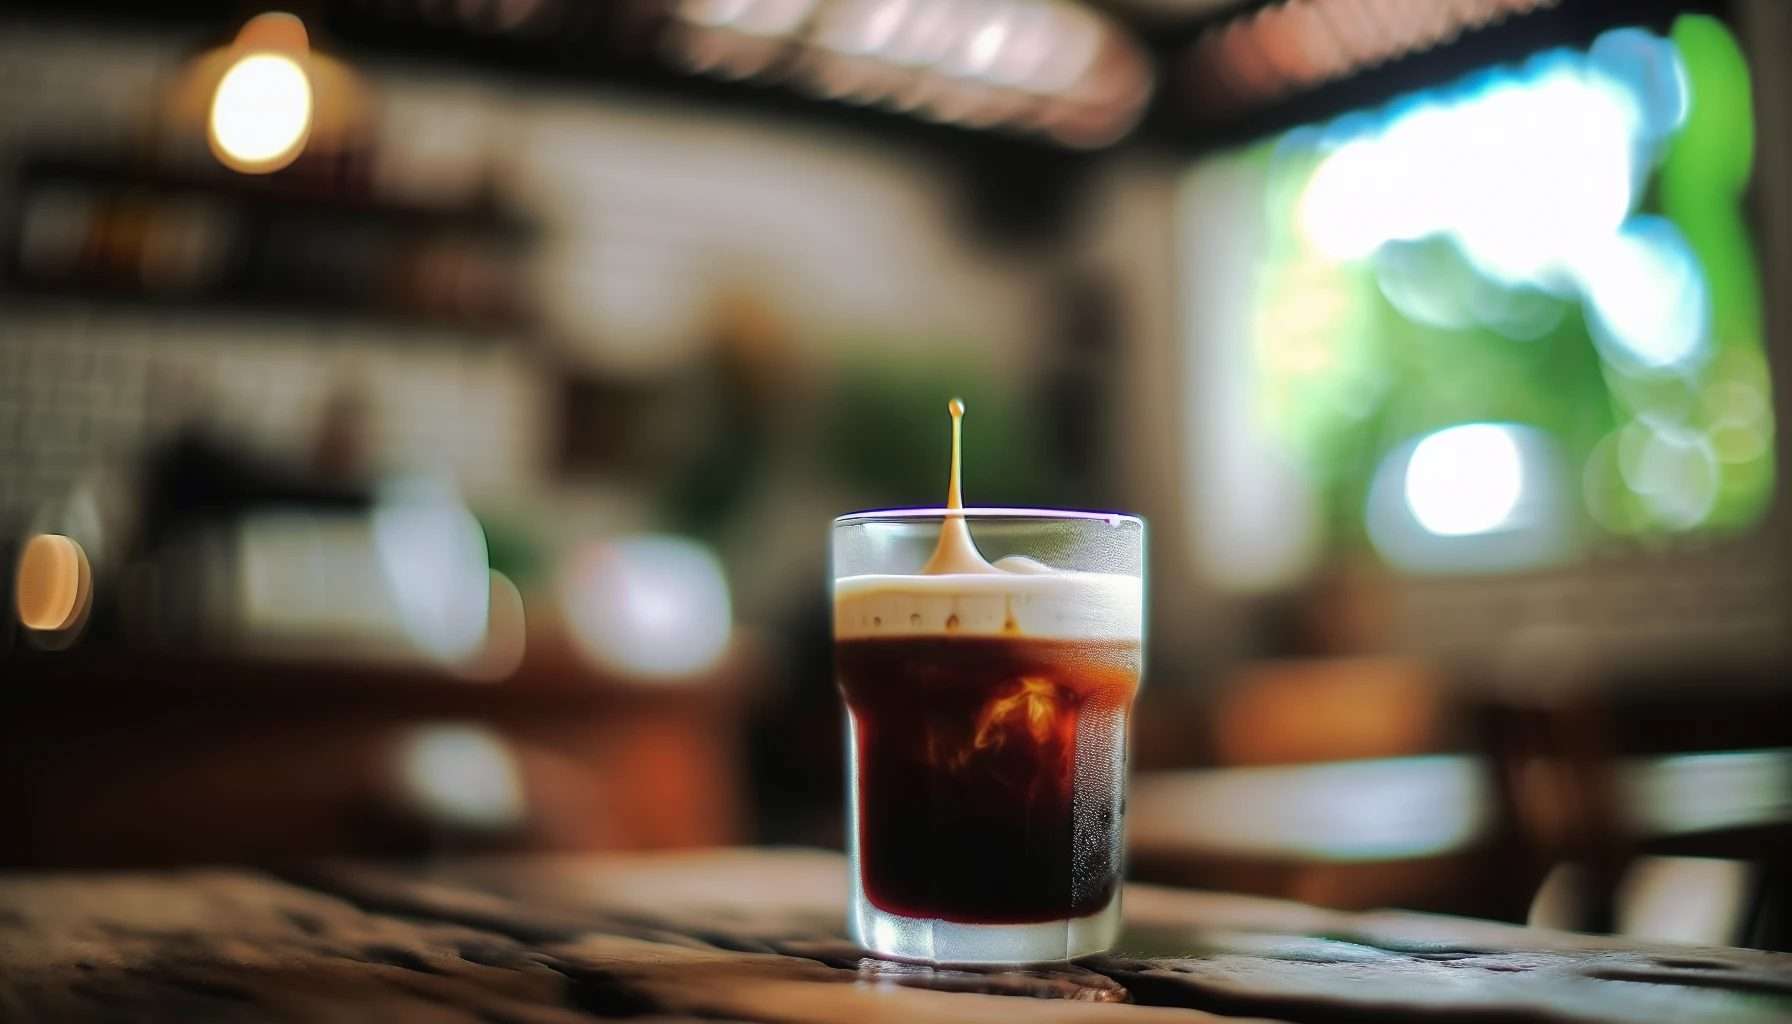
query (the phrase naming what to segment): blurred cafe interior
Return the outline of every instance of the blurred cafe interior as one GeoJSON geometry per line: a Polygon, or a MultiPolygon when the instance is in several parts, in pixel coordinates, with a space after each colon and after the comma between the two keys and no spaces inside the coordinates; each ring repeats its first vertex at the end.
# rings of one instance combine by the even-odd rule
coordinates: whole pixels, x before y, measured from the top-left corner
{"type": "Polygon", "coordinates": [[[1792,4],[1761,0],[299,0],[283,4],[61,0],[0,11],[0,556],[0,868],[62,869],[762,845],[841,847],[844,755],[829,641],[828,520],[854,508],[938,504],[946,484],[946,398],[965,398],[968,503],[1131,510],[1150,521],[1150,661],[1132,746],[1130,876],[1354,908],[1402,906],[1658,939],[1792,949],[1792,512],[1775,424],[1792,387],[1792,4]]]}

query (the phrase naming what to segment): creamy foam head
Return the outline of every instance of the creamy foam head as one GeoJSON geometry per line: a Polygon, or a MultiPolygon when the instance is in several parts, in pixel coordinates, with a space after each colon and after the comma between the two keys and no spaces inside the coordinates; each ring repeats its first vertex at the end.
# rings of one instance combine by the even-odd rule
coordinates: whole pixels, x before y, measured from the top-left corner
{"type": "Polygon", "coordinates": [[[953,425],[947,507],[935,549],[918,575],[867,574],[835,579],[835,639],[890,637],[1001,636],[1070,640],[1136,640],[1142,637],[1143,617],[1142,580],[1129,575],[1057,570],[1029,558],[1012,556],[991,564],[979,553],[962,510],[961,457],[964,403],[955,397],[947,404],[953,425]]]}
{"type": "Polygon", "coordinates": [[[842,640],[884,637],[976,637],[999,636],[1070,640],[1140,639],[1143,625],[1142,579],[1134,576],[1104,573],[1043,571],[1033,570],[921,575],[857,575],[835,580],[835,637],[842,640]]]}

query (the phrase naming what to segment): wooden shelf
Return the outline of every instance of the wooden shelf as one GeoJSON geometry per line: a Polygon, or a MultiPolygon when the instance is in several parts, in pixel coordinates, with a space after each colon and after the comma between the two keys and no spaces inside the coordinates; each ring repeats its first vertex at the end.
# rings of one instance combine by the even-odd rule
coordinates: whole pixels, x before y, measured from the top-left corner
{"type": "Polygon", "coordinates": [[[325,187],[310,178],[254,177],[80,157],[32,156],[18,165],[12,205],[5,212],[5,290],[23,298],[73,298],[154,309],[231,310],[252,314],[296,313],[371,319],[406,326],[448,326],[480,331],[534,331],[538,315],[525,275],[539,226],[486,190],[463,202],[431,205],[382,197],[360,187],[325,187]]]}

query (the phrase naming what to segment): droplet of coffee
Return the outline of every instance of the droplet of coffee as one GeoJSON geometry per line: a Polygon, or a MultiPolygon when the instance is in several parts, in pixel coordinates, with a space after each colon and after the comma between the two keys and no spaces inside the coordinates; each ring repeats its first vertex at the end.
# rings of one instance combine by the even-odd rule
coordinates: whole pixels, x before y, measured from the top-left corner
{"type": "Polygon", "coordinates": [[[956,510],[963,509],[961,484],[962,422],[966,407],[961,398],[954,397],[948,402],[948,411],[951,418],[951,436],[950,473],[948,487],[947,508],[956,510]]]}
{"type": "Polygon", "coordinates": [[[941,525],[941,531],[935,550],[922,570],[923,574],[932,575],[954,573],[993,573],[998,571],[981,556],[972,540],[965,517],[951,512],[962,512],[963,506],[961,482],[962,427],[965,405],[961,399],[953,398],[947,403],[952,422],[951,458],[946,508],[948,513],[941,525]]]}

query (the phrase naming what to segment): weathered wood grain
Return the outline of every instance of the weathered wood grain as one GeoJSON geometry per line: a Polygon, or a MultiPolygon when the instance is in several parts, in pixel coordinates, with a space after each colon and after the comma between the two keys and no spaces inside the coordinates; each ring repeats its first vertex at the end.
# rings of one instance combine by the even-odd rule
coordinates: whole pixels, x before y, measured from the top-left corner
{"type": "Polygon", "coordinates": [[[1288,1021],[1743,1022],[1792,1020],[1792,956],[1738,950],[1661,947],[1404,913],[1344,914],[1276,901],[1139,886],[1128,889],[1128,930],[1115,954],[1025,970],[934,967],[869,958],[839,935],[845,875],[838,856],[809,852],[729,851],[672,856],[466,861],[418,869],[335,863],[271,875],[237,870],[121,875],[0,877],[0,1021],[502,1021],[541,1024],[619,1017],[651,1021],[853,1022],[1034,1020],[1052,1022],[1288,1021]]]}

